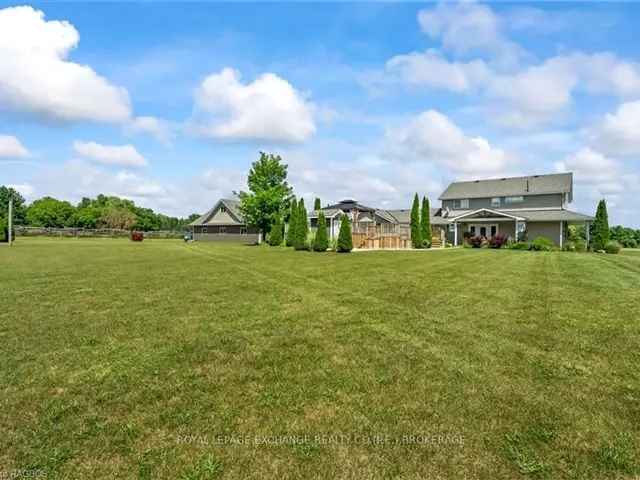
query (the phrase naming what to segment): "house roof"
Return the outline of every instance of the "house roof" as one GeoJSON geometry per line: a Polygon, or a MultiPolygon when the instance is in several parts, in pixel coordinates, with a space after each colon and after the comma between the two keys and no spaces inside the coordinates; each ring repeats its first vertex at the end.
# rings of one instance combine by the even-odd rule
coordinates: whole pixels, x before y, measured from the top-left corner
{"type": "Polygon", "coordinates": [[[541,222],[544,221],[590,221],[594,220],[594,217],[564,209],[558,209],[556,210],[526,210],[510,211],[504,212],[523,217],[529,221],[541,222]]]}
{"type": "Polygon", "coordinates": [[[324,214],[325,218],[331,218],[343,213],[342,211],[338,209],[327,208],[323,208],[319,210],[315,210],[308,213],[309,218],[317,218],[320,211],[324,214]]]}
{"type": "Polygon", "coordinates": [[[234,221],[226,224],[237,224],[244,225],[244,219],[240,211],[240,201],[233,199],[220,199],[214,206],[214,207],[198,218],[189,224],[189,226],[210,225],[209,221],[220,205],[224,205],[234,221]]]}
{"type": "Polygon", "coordinates": [[[493,212],[510,217],[517,217],[530,222],[561,221],[577,222],[592,221],[594,218],[590,216],[564,209],[534,209],[530,210],[512,209],[480,209],[478,210],[456,210],[452,212],[446,217],[437,217],[443,219],[442,223],[450,223],[455,218],[465,217],[479,210],[484,210],[493,212]]]}
{"type": "Polygon", "coordinates": [[[362,211],[375,211],[375,208],[365,206],[352,199],[344,199],[337,203],[323,208],[322,210],[330,209],[349,210],[356,209],[362,211]]]}
{"type": "Polygon", "coordinates": [[[573,173],[552,174],[505,178],[456,182],[451,183],[438,199],[442,200],[510,196],[520,196],[561,193],[568,193],[572,196],[573,173]]]}
{"type": "MultiPolygon", "coordinates": [[[[406,224],[410,224],[411,209],[400,209],[398,210],[384,210],[387,214],[391,216],[395,221],[395,223],[406,224]]],[[[437,208],[430,208],[430,221],[433,223],[437,213],[441,209],[437,208]]]]}

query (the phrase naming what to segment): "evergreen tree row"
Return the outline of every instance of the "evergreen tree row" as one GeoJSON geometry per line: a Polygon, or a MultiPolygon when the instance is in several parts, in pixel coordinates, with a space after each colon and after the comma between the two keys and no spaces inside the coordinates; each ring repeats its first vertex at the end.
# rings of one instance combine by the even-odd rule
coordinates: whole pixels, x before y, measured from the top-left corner
{"type": "MultiPolygon", "coordinates": [[[[268,242],[272,246],[280,246],[284,242],[286,246],[292,247],[297,250],[311,250],[324,253],[329,247],[329,240],[327,232],[327,222],[323,212],[319,211],[320,201],[317,197],[313,205],[318,213],[317,229],[313,238],[309,238],[309,226],[307,213],[303,199],[297,201],[294,197],[290,202],[288,214],[288,226],[283,240],[284,225],[282,217],[278,215],[272,224],[268,242]]],[[[336,247],[337,252],[349,252],[353,249],[350,224],[346,215],[341,218],[340,230],[336,247]]]]}
{"type": "Polygon", "coordinates": [[[430,206],[428,198],[423,196],[421,207],[418,195],[416,192],[413,202],[410,217],[411,239],[413,248],[430,248],[432,236],[429,216],[430,206]]]}

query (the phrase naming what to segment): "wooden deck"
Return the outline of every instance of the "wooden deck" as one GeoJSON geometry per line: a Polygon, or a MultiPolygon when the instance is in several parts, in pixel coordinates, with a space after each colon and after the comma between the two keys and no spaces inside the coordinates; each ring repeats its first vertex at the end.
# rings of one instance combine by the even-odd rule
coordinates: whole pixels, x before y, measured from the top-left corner
{"type": "MultiPolygon", "coordinates": [[[[394,225],[382,224],[380,225],[367,225],[366,227],[354,226],[352,233],[352,237],[353,247],[359,249],[412,249],[410,227],[403,225],[394,225]]],[[[442,242],[440,236],[435,235],[432,239],[432,247],[437,248],[442,247],[442,242]]]]}

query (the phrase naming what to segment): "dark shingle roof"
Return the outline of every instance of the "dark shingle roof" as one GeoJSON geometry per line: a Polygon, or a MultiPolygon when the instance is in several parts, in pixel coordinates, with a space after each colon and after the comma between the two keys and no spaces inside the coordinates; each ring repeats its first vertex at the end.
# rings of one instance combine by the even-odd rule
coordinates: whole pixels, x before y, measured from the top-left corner
{"type": "Polygon", "coordinates": [[[520,196],[544,194],[565,193],[572,195],[572,173],[562,173],[558,174],[551,174],[483,180],[456,182],[451,183],[438,199],[444,200],[470,198],[481,198],[505,196],[520,196]]]}
{"type": "Polygon", "coordinates": [[[221,203],[226,207],[228,212],[236,219],[238,224],[244,224],[244,219],[239,209],[240,205],[240,201],[233,199],[222,199],[215,203],[213,208],[208,211],[203,215],[189,224],[190,226],[199,225],[206,225],[208,220],[213,214],[221,203]]]}

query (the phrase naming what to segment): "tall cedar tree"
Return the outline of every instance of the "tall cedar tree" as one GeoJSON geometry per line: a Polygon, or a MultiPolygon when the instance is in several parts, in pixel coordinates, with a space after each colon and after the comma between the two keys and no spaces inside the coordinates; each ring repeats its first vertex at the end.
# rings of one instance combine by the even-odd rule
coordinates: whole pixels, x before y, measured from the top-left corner
{"type": "Polygon", "coordinates": [[[593,240],[593,246],[595,250],[600,250],[604,249],[610,237],[608,221],[608,216],[606,204],[606,200],[602,199],[598,204],[594,221],[592,226],[593,240]]]}
{"type": "Polygon", "coordinates": [[[410,216],[411,239],[413,248],[421,248],[422,246],[420,224],[420,204],[417,192],[414,197],[413,203],[410,216]]]}
{"type": "Polygon", "coordinates": [[[288,224],[286,235],[286,245],[290,247],[294,245],[295,240],[295,236],[297,232],[297,227],[298,207],[297,202],[294,197],[291,201],[290,208],[288,224]]]}
{"type": "Polygon", "coordinates": [[[281,246],[283,239],[283,225],[279,216],[276,220],[272,226],[269,235],[269,241],[268,243],[272,246],[281,246]]]}
{"type": "Polygon", "coordinates": [[[242,192],[238,193],[240,200],[240,210],[248,225],[259,228],[264,239],[276,217],[280,215],[285,209],[291,194],[292,190],[286,180],[287,176],[287,165],[283,163],[280,155],[267,154],[261,151],[259,160],[253,163],[248,175],[247,183],[250,193],[242,192]]]}
{"type": "Polygon", "coordinates": [[[325,252],[328,247],[328,241],[326,220],[324,214],[320,211],[318,215],[317,228],[313,245],[313,250],[319,252],[325,252]]]}
{"type": "Polygon", "coordinates": [[[430,209],[429,199],[425,196],[422,200],[421,215],[420,223],[421,237],[423,245],[427,248],[431,248],[432,233],[431,231],[429,211],[430,209]]]}
{"type": "Polygon", "coordinates": [[[341,220],[336,250],[341,253],[346,253],[350,252],[353,248],[351,229],[349,221],[346,215],[342,215],[341,220]]]}
{"type": "Polygon", "coordinates": [[[297,224],[296,226],[297,232],[295,236],[294,248],[298,250],[303,250],[307,248],[307,244],[308,226],[308,220],[306,208],[304,203],[304,199],[301,198],[298,204],[297,224]]]}
{"type": "Polygon", "coordinates": [[[316,211],[321,209],[321,203],[320,198],[316,197],[314,203],[314,210],[316,211]]]}

